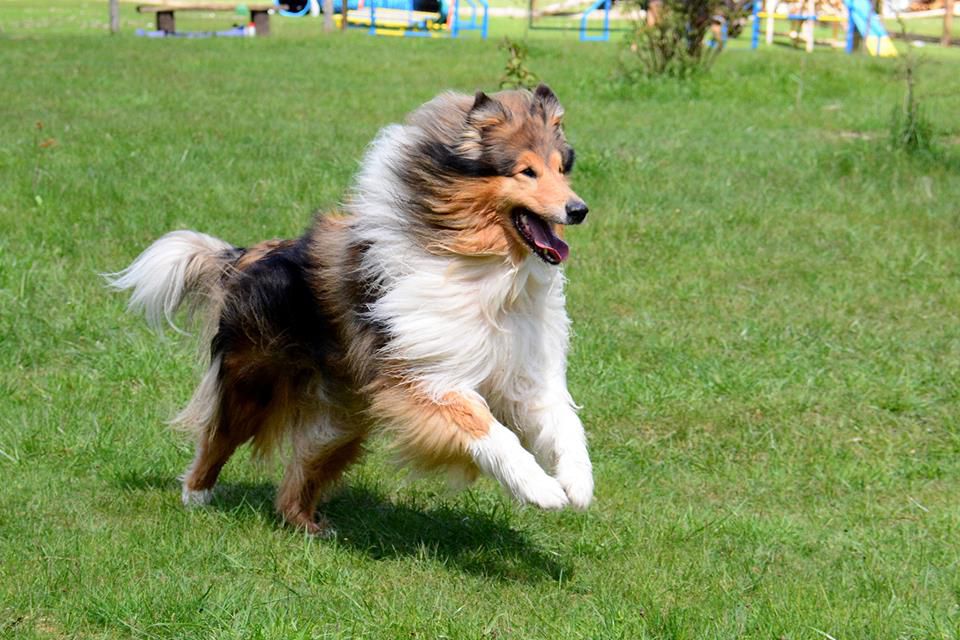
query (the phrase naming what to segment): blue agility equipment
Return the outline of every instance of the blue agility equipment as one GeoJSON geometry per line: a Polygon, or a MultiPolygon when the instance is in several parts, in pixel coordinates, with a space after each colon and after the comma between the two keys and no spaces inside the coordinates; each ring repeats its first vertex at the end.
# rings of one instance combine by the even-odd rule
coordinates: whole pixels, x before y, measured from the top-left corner
{"type": "Polygon", "coordinates": [[[591,7],[584,12],[581,18],[579,39],[582,41],[608,41],[610,36],[610,18],[611,0],[597,0],[591,7]],[[599,35],[590,35],[588,25],[589,15],[603,7],[603,26],[599,35]]]}
{"type": "Polygon", "coordinates": [[[310,7],[310,0],[286,0],[282,2],[279,0],[275,0],[275,4],[278,5],[277,11],[281,16],[290,17],[298,17],[308,14],[310,7]]]}
{"type": "Polygon", "coordinates": [[[489,18],[489,5],[487,0],[465,0],[470,8],[470,16],[469,20],[465,22],[461,22],[459,11],[459,0],[454,0],[452,10],[453,14],[450,24],[451,37],[458,37],[461,31],[479,30],[482,39],[486,39],[488,34],[489,18]],[[478,18],[478,10],[482,10],[482,17],[478,18]]]}
{"type": "Polygon", "coordinates": [[[582,41],[608,41],[610,36],[610,16],[611,0],[597,0],[591,7],[584,12],[581,18],[579,39],[582,41]],[[603,10],[603,26],[599,35],[590,35],[590,30],[588,27],[588,21],[591,13],[602,8],[603,10]]]}
{"type": "MultiPolygon", "coordinates": [[[[866,50],[871,56],[892,57],[898,55],[880,17],[874,10],[870,0],[845,0],[851,23],[862,36],[866,50]]],[[[851,52],[853,47],[852,29],[848,28],[847,49],[851,52]]]]}
{"type": "Polygon", "coordinates": [[[564,7],[564,11],[553,13],[538,13],[534,11],[534,0],[528,0],[528,8],[527,29],[532,30],[559,31],[578,31],[580,41],[609,41],[611,32],[630,32],[629,28],[611,26],[611,11],[613,4],[616,0],[591,0],[592,4],[582,12],[574,11],[566,12],[564,7]],[[580,23],[576,26],[561,26],[557,24],[536,24],[534,20],[535,15],[542,17],[574,17],[579,15],[580,23]],[[591,15],[598,11],[602,11],[602,26],[590,26],[591,15]]]}

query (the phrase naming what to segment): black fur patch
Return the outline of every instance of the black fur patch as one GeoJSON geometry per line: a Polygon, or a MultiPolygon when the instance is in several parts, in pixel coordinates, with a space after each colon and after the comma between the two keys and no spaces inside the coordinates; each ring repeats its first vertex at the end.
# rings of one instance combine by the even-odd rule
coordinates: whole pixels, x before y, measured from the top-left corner
{"type": "Polygon", "coordinates": [[[292,365],[310,368],[334,366],[341,355],[331,319],[319,306],[315,295],[306,278],[310,263],[305,241],[301,240],[290,245],[278,247],[242,271],[235,273],[229,282],[217,332],[211,344],[212,356],[251,351],[265,357],[265,363],[287,367],[292,365]]]}
{"type": "Polygon", "coordinates": [[[348,245],[345,260],[345,268],[346,282],[342,283],[343,291],[352,311],[359,320],[358,324],[361,334],[370,337],[370,343],[374,350],[378,350],[386,344],[388,337],[388,329],[382,321],[371,317],[372,308],[382,295],[380,286],[363,273],[360,268],[366,253],[370,250],[371,244],[367,241],[348,245]]]}
{"type": "Polygon", "coordinates": [[[562,152],[562,169],[564,174],[567,174],[571,172],[575,163],[575,152],[573,148],[567,145],[565,145],[562,152]]]}
{"type": "Polygon", "coordinates": [[[421,152],[430,162],[438,173],[444,173],[461,177],[493,177],[499,175],[507,175],[483,157],[476,160],[465,158],[457,154],[453,148],[439,141],[427,141],[421,144],[421,152]]]}
{"type": "Polygon", "coordinates": [[[371,246],[371,242],[361,242],[348,245],[346,253],[346,273],[350,276],[346,284],[348,291],[347,295],[352,304],[354,312],[359,316],[363,317],[368,314],[372,306],[379,298],[379,291],[375,284],[364,278],[360,269],[364,258],[371,246]]]}

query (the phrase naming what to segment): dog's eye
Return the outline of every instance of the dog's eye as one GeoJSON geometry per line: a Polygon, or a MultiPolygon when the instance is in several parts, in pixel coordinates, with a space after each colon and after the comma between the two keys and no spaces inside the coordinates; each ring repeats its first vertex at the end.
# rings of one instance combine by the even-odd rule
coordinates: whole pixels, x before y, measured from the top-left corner
{"type": "Polygon", "coordinates": [[[535,179],[538,177],[536,172],[530,167],[527,167],[521,171],[522,174],[528,177],[535,179]]]}

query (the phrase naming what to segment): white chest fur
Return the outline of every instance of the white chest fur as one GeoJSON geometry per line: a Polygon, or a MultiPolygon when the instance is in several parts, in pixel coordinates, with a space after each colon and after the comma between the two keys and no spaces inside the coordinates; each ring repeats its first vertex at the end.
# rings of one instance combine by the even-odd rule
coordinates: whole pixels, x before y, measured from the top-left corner
{"type": "Polygon", "coordinates": [[[563,376],[568,339],[568,322],[564,309],[563,278],[559,270],[532,257],[516,267],[499,258],[447,258],[412,252],[394,265],[403,265],[385,283],[385,293],[370,310],[372,318],[387,327],[390,337],[385,354],[411,373],[428,393],[438,398],[451,391],[480,393],[497,413],[508,412],[513,403],[529,399],[535,388],[543,388],[543,380],[563,376]]]}

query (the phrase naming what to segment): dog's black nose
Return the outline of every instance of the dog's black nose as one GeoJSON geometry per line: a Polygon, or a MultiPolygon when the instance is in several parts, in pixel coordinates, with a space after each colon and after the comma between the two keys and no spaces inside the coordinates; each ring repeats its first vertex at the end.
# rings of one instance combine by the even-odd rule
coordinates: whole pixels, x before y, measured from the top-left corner
{"type": "Polygon", "coordinates": [[[581,200],[576,199],[566,202],[565,209],[567,217],[567,224],[579,224],[584,220],[589,210],[588,206],[581,200]]]}

